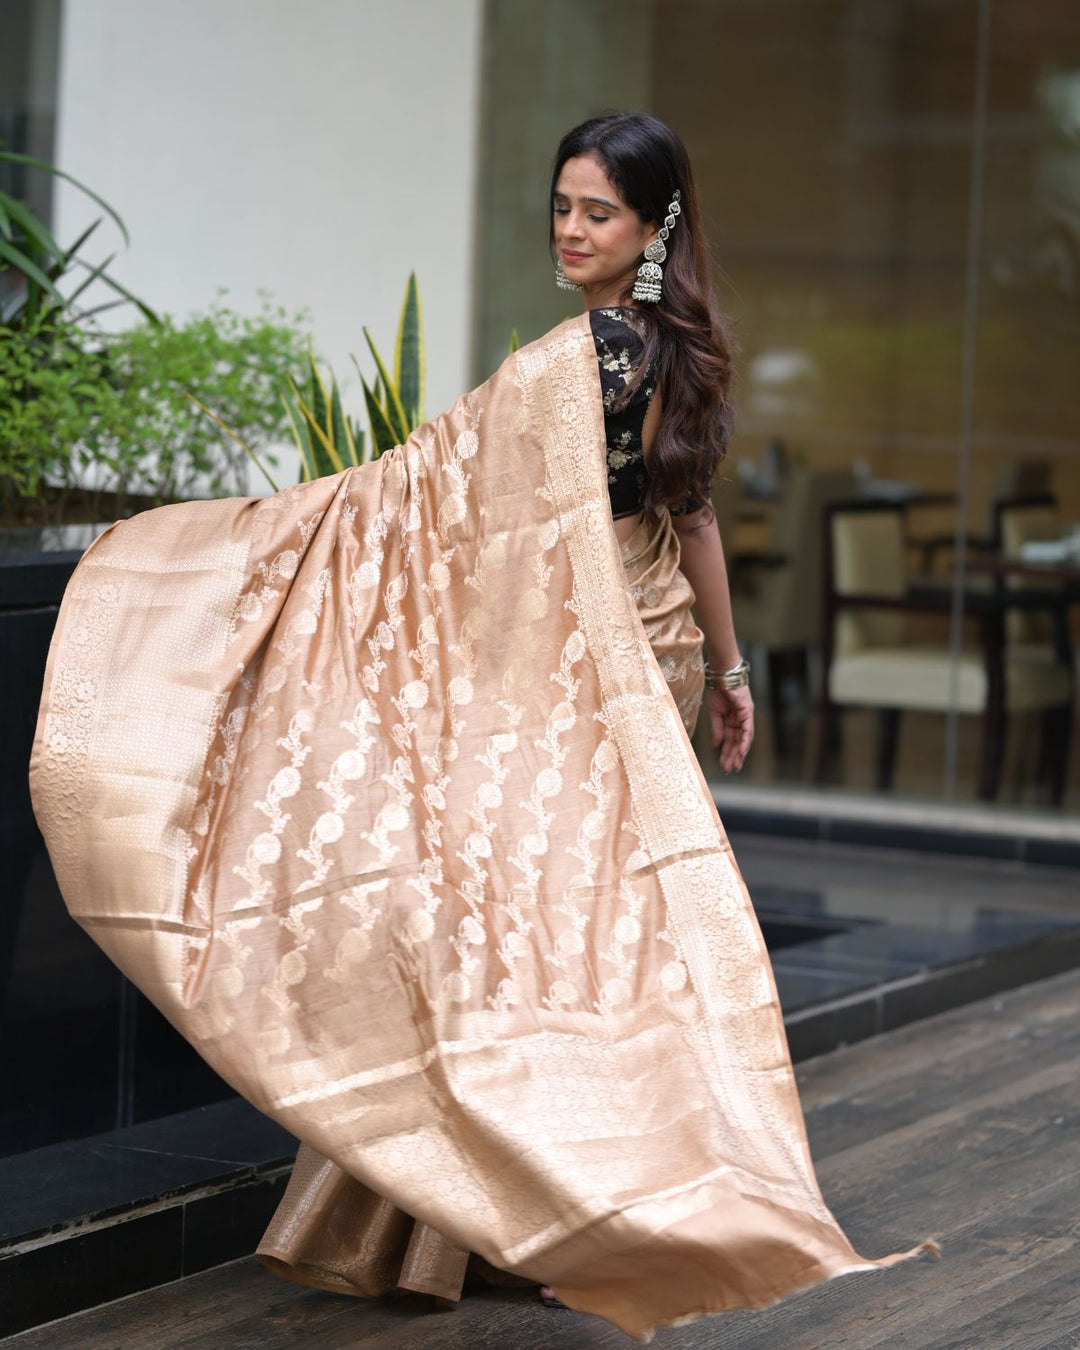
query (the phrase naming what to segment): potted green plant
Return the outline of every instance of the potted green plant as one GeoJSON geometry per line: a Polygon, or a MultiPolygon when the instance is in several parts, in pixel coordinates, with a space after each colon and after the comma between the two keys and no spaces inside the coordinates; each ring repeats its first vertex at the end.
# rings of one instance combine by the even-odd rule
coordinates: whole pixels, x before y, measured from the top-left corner
{"type": "Polygon", "coordinates": [[[102,213],[68,249],[61,246],[29,206],[0,191],[0,522],[7,525],[115,519],[134,510],[188,496],[247,491],[247,460],[192,408],[186,393],[194,392],[248,439],[267,447],[288,437],[288,420],[277,390],[305,361],[302,315],[289,315],[264,297],[261,313],[250,319],[234,313],[220,296],[207,312],[180,321],[158,314],[115,279],[110,270],[115,254],[90,262],[83,254],[107,217],[128,241],[126,226],[116,210],[76,179],[41,161],[0,150],[1,157],[69,180],[101,207],[102,213]],[[120,305],[135,306],[139,321],[117,334],[102,331],[99,316],[120,305]]]}

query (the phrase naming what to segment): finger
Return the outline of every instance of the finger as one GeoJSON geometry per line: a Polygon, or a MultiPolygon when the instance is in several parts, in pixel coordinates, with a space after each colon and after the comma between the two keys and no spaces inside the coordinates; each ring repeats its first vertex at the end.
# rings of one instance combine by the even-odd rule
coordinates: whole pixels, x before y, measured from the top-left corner
{"type": "Polygon", "coordinates": [[[753,732],[753,721],[752,716],[745,716],[733,730],[735,734],[731,735],[730,756],[730,768],[734,771],[741,769],[752,740],[753,732]]]}

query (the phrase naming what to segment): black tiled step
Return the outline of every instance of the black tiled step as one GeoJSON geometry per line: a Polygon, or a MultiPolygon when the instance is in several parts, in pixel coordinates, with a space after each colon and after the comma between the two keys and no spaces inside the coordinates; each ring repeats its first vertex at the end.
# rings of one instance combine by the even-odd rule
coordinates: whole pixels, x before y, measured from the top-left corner
{"type": "Polygon", "coordinates": [[[994,804],[958,808],[900,801],[889,798],[869,799],[852,795],[804,790],[787,794],[782,791],[740,788],[737,792],[724,784],[712,783],[714,798],[727,832],[860,845],[1080,869],[1080,823],[1068,818],[1008,811],[994,804]]]}
{"type": "Polygon", "coordinates": [[[0,1335],[7,1335],[252,1252],[284,1189],[297,1141],[238,1097],[227,1101],[125,1129],[0,1159],[0,1335]]]}
{"type": "Polygon", "coordinates": [[[84,1225],[172,1197],[253,1177],[290,1161],[297,1146],[291,1135],[238,1097],[220,1103],[137,1125],[0,1159],[0,1257],[11,1244],[59,1233],[72,1223],[84,1225]]]}
{"type": "Polygon", "coordinates": [[[787,1006],[795,1002],[801,1005],[785,1013],[785,1024],[792,1060],[801,1061],[960,1006],[1080,967],[1080,926],[1056,931],[1017,945],[1003,946],[968,959],[932,966],[884,979],[868,972],[819,970],[774,966],[780,1000],[787,1006]]]}

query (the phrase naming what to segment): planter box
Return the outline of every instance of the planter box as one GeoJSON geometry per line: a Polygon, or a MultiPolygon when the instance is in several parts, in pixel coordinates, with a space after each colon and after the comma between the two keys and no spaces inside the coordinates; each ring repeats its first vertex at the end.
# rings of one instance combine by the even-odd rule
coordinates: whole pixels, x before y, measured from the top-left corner
{"type": "Polygon", "coordinates": [[[0,855],[5,863],[0,885],[0,1061],[5,1067],[5,1091],[0,1097],[0,1156],[112,1130],[223,1099],[233,1094],[144,998],[117,971],[67,913],[32,813],[27,774],[47,655],[63,591],[83,551],[105,527],[82,525],[0,531],[0,855]]]}

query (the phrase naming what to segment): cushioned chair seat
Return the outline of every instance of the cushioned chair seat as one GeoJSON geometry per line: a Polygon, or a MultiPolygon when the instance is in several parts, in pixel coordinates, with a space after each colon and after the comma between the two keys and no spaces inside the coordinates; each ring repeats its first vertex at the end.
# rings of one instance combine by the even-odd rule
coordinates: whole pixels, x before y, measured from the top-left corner
{"type": "MultiPolygon", "coordinates": [[[[834,658],[829,673],[829,696],[835,703],[943,712],[952,705],[950,686],[951,657],[948,649],[937,647],[875,647],[834,658]]],[[[1005,658],[1005,704],[1007,711],[1028,711],[1070,703],[1072,694],[1070,669],[1054,659],[1051,651],[1042,646],[1024,647],[1009,648],[1005,658]]],[[[980,651],[964,651],[959,658],[955,705],[960,712],[979,713],[985,709],[988,683],[984,659],[980,651]]]]}

